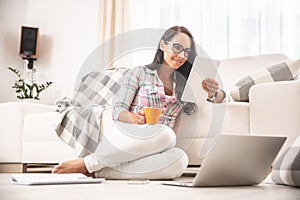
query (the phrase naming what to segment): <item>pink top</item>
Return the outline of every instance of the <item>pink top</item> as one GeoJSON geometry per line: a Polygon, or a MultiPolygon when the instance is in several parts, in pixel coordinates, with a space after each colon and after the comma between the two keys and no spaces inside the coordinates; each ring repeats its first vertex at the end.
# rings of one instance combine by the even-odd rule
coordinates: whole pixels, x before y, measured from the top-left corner
{"type": "MultiPolygon", "coordinates": [[[[177,99],[174,92],[172,96],[167,96],[164,91],[164,86],[162,82],[159,78],[156,70],[152,70],[144,66],[140,66],[131,69],[126,73],[123,82],[122,86],[118,93],[114,102],[113,115],[113,119],[117,120],[120,113],[124,110],[128,110],[134,113],[141,109],[145,107],[157,107],[162,108],[162,115],[158,123],[164,124],[172,128],[175,126],[175,122],[178,115],[181,111],[184,104],[183,102],[177,101],[177,99]]],[[[174,91],[175,85],[174,83],[173,87],[173,91],[174,91]]]]}

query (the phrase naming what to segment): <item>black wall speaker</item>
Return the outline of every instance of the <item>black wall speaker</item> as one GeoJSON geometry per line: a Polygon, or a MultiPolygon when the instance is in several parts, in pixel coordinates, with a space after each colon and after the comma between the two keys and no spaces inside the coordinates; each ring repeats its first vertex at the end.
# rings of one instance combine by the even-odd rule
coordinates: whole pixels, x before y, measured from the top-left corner
{"type": "Polygon", "coordinates": [[[21,30],[20,49],[19,54],[23,59],[34,59],[34,60],[38,58],[38,54],[39,38],[39,28],[22,26],[21,29],[21,30]]]}

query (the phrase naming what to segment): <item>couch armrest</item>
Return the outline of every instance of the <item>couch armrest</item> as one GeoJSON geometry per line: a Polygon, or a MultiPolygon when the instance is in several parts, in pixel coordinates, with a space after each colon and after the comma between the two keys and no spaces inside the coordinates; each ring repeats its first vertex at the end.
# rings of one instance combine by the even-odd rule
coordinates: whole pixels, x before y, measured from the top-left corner
{"type": "Polygon", "coordinates": [[[22,145],[23,129],[23,125],[24,117],[30,114],[35,113],[46,112],[51,111],[55,111],[57,107],[46,105],[33,103],[21,102],[7,102],[3,103],[0,103],[0,128],[1,126],[0,139],[1,143],[0,148],[0,164],[5,162],[10,163],[18,163],[22,161],[22,145]]]}
{"type": "Polygon", "coordinates": [[[63,142],[57,135],[55,131],[54,123],[56,120],[58,112],[45,112],[43,113],[37,113],[29,115],[24,118],[23,144],[23,163],[59,163],[66,160],[75,159],[76,155],[73,149],[63,142]]]}
{"type": "MultiPolygon", "coordinates": [[[[34,103],[25,102],[21,104],[23,104],[24,114],[24,116],[26,116],[30,114],[37,113],[49,112],[53,112],[57,111],[57,107],[53,105],[49,105],[34,103]]],[[[20,103],[22,102],[18,102],[16,103],[20,103]]]]}
{"type": "Polygon", "coordinates": [[[255,134],[284,135],[289,136],[283,147],[281,152],[288,146],[293,142],[300,133],[300,81],[284,81],[282,82],[277,82],[257,84],[251,88],[249,93],[250,109],[250,128],[251,134],[255,134]]]}
{"type": "Polygon", "coordinates": [[[1,126],[0,139],[1,143],[0,148],[0,163],[20,163],[22,160],[22,142],[23,120],[23,106],[20,104],[4,103],[0,103],[0,128],[1,126]]]}

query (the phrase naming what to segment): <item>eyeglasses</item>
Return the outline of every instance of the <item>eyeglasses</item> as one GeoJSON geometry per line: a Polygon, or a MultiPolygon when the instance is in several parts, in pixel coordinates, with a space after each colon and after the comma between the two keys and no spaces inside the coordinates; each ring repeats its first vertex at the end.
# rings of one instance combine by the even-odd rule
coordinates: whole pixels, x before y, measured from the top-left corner
{"type": "Polygon", "coordinates": [[[179,54],[183,51],[184,51],[184,55],[187,59],[190,54],[191,52],[192,54],[192,50],[193,49],[189,48],[184,49],[183,46],[177,43],[174,43],[169,41],[165,41],[166,43],[171,44],[173,45],[172,50],[175,54],[179,54]]]}

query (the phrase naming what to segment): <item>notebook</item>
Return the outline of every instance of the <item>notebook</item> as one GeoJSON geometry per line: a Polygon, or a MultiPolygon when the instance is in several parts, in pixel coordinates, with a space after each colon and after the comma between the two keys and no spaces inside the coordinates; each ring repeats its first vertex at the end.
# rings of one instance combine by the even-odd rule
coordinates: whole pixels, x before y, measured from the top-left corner
{"type": "Polygon", "coordinates": [[[12,174],[11,176],[12,180],[11,178],[12,183],[16,184],[25,185],[41,185],[60,184],[73,184],[94,183],[101,183],[106,179],[102,178],[92,178],[80,173],[63,174],[37,173],[25,173],[23,174],[12,174]]]}
{"type": "Polygon", "coordinates": [[[206,57],[196,56],[195,61],[194,59],[193,65],[183,92],[181,99],[182,101],[187,102],[195,103],[200,105],[205,103],[207,99],[208,95],[206,91],[203,89],[201,84],[204,79],[207,78],[211,78],[215,79],[215,78],[217,74],[217,69],[220,63],[220,62],[206,57]]]}
{"type": "Polygon", "coordinates": [[[243,135],[220,135],[217,142],[208,155],[203,161],[200,168],[192,182],[178,182],[174,181],[164,183],[162,184],[188,187],[223,186],[246,186],[259,184],[265,179],[275,158],[287,138],[283,136],[265,136],[243,135]]]}

